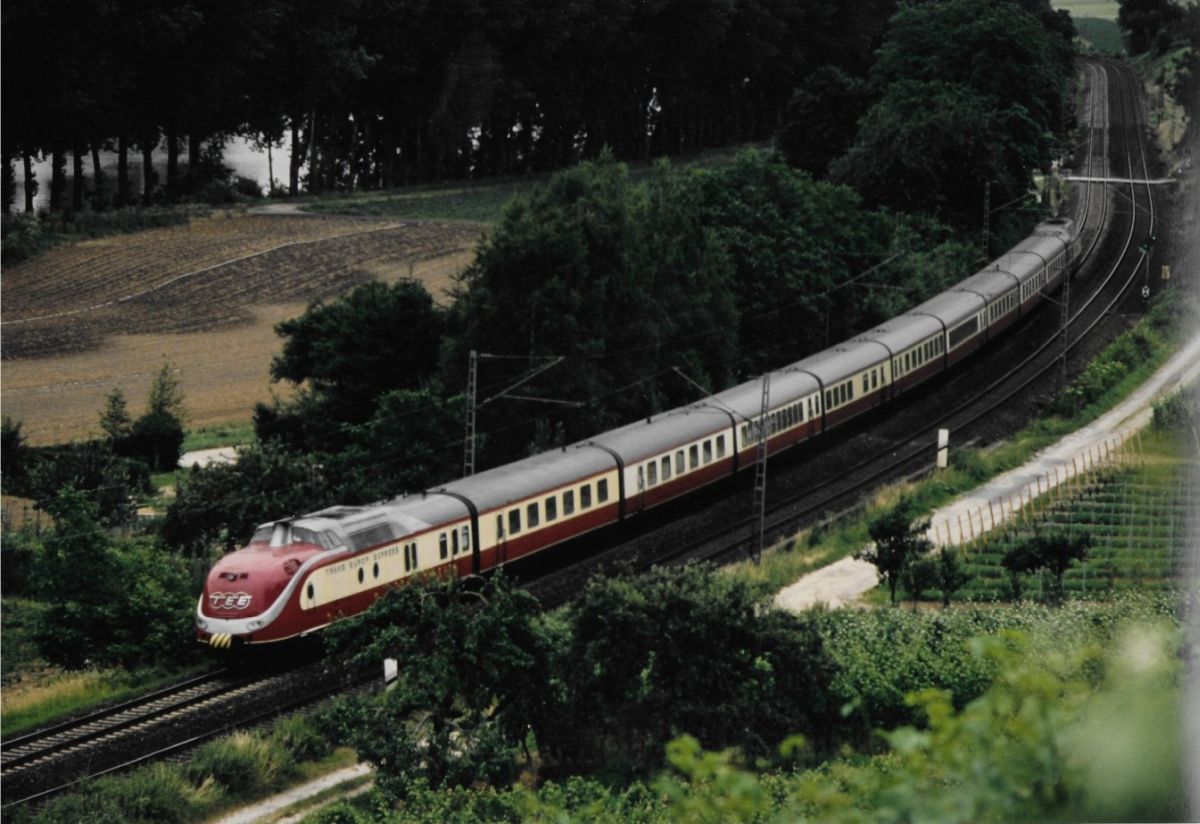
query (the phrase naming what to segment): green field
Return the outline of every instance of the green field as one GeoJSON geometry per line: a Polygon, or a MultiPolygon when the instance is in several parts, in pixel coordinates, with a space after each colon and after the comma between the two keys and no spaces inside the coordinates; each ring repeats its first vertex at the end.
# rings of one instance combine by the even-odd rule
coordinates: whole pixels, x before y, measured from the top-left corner
{"type": "MultiPolygon", "coordinates": [[[[1133,452],[1125,464],[1088,486],[1076,487],[1060,501],[1047,505],[1026,522],[968,550],[970,569],[974,577],[960,595],[984,601],[1008,597],[1007,571],[999,563],[1008,549],[1037,529],[1065,531],[1076,535],[1086,530],[1094,539],[1089,559],[1066,573],[1063,587],[1070,598],[1104,598],[1121,589],[1166,590],[1177,586],[1175,577],[1188,545],[1189,517],[1200,497],[1194,451],[1174,436],[1147,430],[1141,441],[1141,449],[1133,452]]],[[[1050,581],[1027,575],[1022,584],[1027,598],[1044,593],[1050,581]]]]}
{"type": "Polygon", "coordinates": [[[1096,52],[1104,54],[1122,54],[1123,46],[1121,32],[1115,21],[1093,17],[1077,17],[1074,21],[1080,38],[1096,52]]]}
{"type": "Polygon", "coordinates": [[[1115,0],[1052,0],[1053,9],[1069,11],[1076,21],[1086,17],[1115,21],[1119,11],[1119,3],[1115,0]]]}

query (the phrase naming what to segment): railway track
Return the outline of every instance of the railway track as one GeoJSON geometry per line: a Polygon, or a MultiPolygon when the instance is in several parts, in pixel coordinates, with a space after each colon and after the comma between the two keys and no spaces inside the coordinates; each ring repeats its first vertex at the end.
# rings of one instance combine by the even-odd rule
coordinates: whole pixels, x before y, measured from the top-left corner
{"type": "MultiPolygon", "coordinates": [[[[863,425],[831,437],[833,444],[816,446],[836,457],[819,462],[780,456],[788,481],[774,485],[765,512],[764,535],[768,541],[779,540],[831,513],[850,508],[878,484],[925,473],[933,466],[936,430],[949,428],[954,443],[964,443],[991,415],[1023,400],[1032,387],[1052,381],[1060,361],[1092,343],[1093,335],[1135,291],[1147,252],[1138,248],[1138,240],[1153,233],[1156,218],[1153,191],[1149,185],[1106,183],[1112,165],[1127,179],[1150,179],[1136,84],[1119,64],[1089,62],[1088,153],[1082,168],[1101,181],[1085,183],[1077,212],[1086,240],[1071,287],[1076,293],[1066,323],[1054,322],[1054,332],[1008,348],[1019,351],[996,364],[975,364],[959,374],[945,377],[907,403],[918,410],[910,423],[887,437],[873,439],[868,450],[839,450],[846,440],[864,436],[863,425]],[[999,376],[981,382],[970,374],[987,371],[999,376]],[[1117,157],[1113,158],[1113,135],[1118,130],[1117,157]],[[809,463],[826,465],[807,473],[809,463]]],[[[708,529],[676,529],[675,523],[531,584],[531,589],[547,604],[563,603],[582,578],[615,565],[636,570],[652,566],[700,561],[724,562],[749,553],[755,522],[745,507],[721,504],[708,529]]],[[[1060,313],[1062,298],[1051,297],[1050,307],[1042,306],[1014,336],[1030,337],[1037,323],[1060,313]]]]}
{"type": "Polygon", "coordinates": [[[322,661],[265,673],[254,673],[220,670],[193,677],[154,692],[90,714],[6,740],[0,758],[0,792],[3,796],[3,810],[47,799],[82,782],[156,760],[178,756],[219,735],[265,722],[284,713],[299,710],[336,692],[359,685],[343,673],[330,672],[322,661]]]}
{"type": "MultiPolygon", "coordinates": [[[[895,444],[896,456],[884,461],[869,459],[818,485],[815,498],[810,492],[770,502],[767,517],[767,532],[777,537],[845,500],[848,494],[859,494],[890,478],[918,473],[931,467],[933,437],[939,428],[949,429],[953,439],[1052,372],[1058,363],[1058,335],[1046,339],[1032,352],[976,394],[933,419],[904,444],[895,444]]],[[[1129,222],[1117,259],[1103,269],[1100,281],[1062,327],[1064,338],[1076,330],[1063,347],[1067,353],[1084,343],[1095,330],[1136,287],[1149,250],[1134,246],[1138,238],[1153,234],[1156,218],[1153,191],[1149,185],[1129,184],[1128,200],[1134,219],[1129,222]]],[[[1128,74],[1115,86],[1126,126],[1125,163],[1129,178],[1150,178],[1139,107],[1128,74]],[[1136,136],[1132,146],[1128,133],[1136,136]]],[[[665,561],[718,560],[745,552],[753,520],[749,517],[724,529],[718,536],[677,549],[668,555],[665,561]]],[[[1099,223],[1078,267],[1092,259],[1103,235],[1108,211],[1108,183],[1088,183],[1083,208],[1083,218],[1087,220],[1093,208],[1093,188],[1102,187],[1098,197],[1099,223]]],[[[1125,73],[1120,65],[1100,64],[1101,89],[1107,96],[1109,73],[1125,73]]],[[[1099,162],[1107,166],[1110,129],[1103,129],[1104,156],[1099,162]]],[[[1089,151],[1088,167],[1092,168],[1095,152],[1089,151]]],[[[1108,111],[1104,106],[1103,116],[1106,123],[1108,111]]]]}

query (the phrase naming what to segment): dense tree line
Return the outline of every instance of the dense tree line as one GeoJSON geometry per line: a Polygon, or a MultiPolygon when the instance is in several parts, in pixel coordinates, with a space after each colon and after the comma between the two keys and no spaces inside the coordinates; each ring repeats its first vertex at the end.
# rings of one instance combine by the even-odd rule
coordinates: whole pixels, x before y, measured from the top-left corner
{"type": "MultiPolygon", "coordinates": [[[[3,32],[5,209],[9,208],[18,175],[26,178],[26,210],[32,206],[32,159],[51,157],[50,208],[56,210],[181,198],[219,175],[222,139],[237,133],[267,145],[289,135],[293,151],[286,175],[289,192],[385,187],[412,181],[512,174],[561,168],[609,147],[618,159],[640,159],[772,138],[787,121],[791,146],[808,145],[797,157],[819,174],[849,143],[860,115],[883,94],[892,67],[872,69],[896,11],[895,0],[869,0],[850,9],[830,0],[666,0],[536,5],[528,0],[428,2],[424,0],[270,0],[251,4],[220,0],[172,0],[168,2],[19,0],[5,5],[3,32]],[[111,148],[119,154],[116,181],[105,181],[98,152],[111,148]],[[158,182],[150,157],[157,146],[167,152],[166,179],[158,182]],[[131,191],[129,164],[142,163],[143,191],[131,191]]],[[[978,29],[1020,18],[1012,39],[1061,35],[1056,50],[1069,51],[1070,23],[1044,0],[1020,0],[1024,9],[1004,3],[978,29]]],[[[976,76],[1015,56],[990,51],[970,72],[976,76]]],[[[924,18],[923,4],[902,7],[901,18],[924,18]]],[[[1022,82],[1004,89],[1036,96],[1037,83],[1022,82]]],[[[955,72],[963,67],[943,65],[929,69],[955,72]]]]}
{"type": "Polygon", "coordinates": [[[166,195],[184,192],[214,159],[205,149],[226,134],[242,133],[267,143],[289,132],[295,152],[286,178],[293,194],[305,182],[310,190],[386,186],[402,182],[559,168],[609,146],[622,158],[645,157],[771,137],[798,79],[826,62],[863,74],[894,3],[874,0],[847,14],[826,0],[691,3],[674,0],[560,4],[466,0],[353,0],[331,4],[309,0],[275,0],[250,4],[217,0],[173,0],[163,3],[17,0],[5,6],[3,30],[5,117],[3,147],[6,163],[45,154],[52,158],[51,208],[83,208],[85,158],[93,158],[92,178],[99,173],[98,150],[111,146],[120,153],[121,169],[113,191],[118,204],[138,199],[123,174],[131,154],[145,163],[147,199],[156,191],[149,153],[162,143],[167,149],[166,195]],[[73,157],[75,188],[65,192],[67,156],[73,157]]]}

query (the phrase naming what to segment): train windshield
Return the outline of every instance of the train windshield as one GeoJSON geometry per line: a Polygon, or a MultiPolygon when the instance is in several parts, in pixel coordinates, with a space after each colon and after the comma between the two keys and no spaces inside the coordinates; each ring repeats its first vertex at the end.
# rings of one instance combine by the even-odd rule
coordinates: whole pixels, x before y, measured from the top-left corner
{"type": "Polygon", "coordinates": [[[340,544],[332,532],[326,531],[319,532],[309,529],[301,527],[292,527],[292,542],[297,543],[306,543],[319,546],[323,549],[328,550],[339,548],[340,544]]]}

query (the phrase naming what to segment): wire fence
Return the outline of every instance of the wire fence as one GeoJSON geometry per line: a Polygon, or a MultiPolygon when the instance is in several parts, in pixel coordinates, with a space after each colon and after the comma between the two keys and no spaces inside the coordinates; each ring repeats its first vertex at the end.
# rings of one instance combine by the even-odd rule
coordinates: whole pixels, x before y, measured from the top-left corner
{"type": "MultiPolygon", "coordinates": [[[[1063,589],[1083,598],[1122,589],[1171,589],[1197,574],[1187,548],[1200,540],[1200,519],[1193,517],[1200,502],[1200,452],[1187,434],[1150,431],[1112,438],[1086,449],[1063,464],[1040,475],[1012,495],[996,498],[961,515],[941,519],[929,527],[939,546],[960,547],[974,578],[962,594],[977,599],[1010,597],[1013,582],[1001,563],[1008,550],[1040,531],[1064,532],[1071,538],[1085,532],[1093,539],[1087,559],[1071,568],[1064,577],[1063,589]]],[[[1043,595],[1047,582],[1044,573],[1035,575],[1037,592],[1043,595]]]]}

